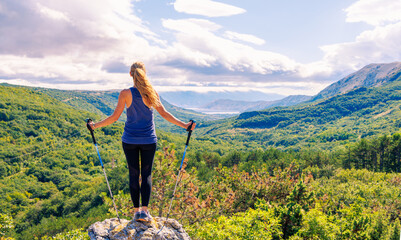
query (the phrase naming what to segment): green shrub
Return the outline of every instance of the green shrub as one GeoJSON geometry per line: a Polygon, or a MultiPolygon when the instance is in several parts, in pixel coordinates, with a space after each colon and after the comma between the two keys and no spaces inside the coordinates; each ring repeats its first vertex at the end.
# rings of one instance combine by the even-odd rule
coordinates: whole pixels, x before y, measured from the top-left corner
{"type": "Polygon", "coordinates": [[[188,228],[188,230],[194,239],[207,239],[220,240],[243,239],[263,239],[267,240],[272,239],[281,239],[281,230],[278,218],[274,216],[274,210],[270,209],[267,203],[262,202],[257,205],[256,209],[249,209],[245,212],[241,212],[229,217],[222,216],[204,224],[200,227],[192,228],[188,228]]]}

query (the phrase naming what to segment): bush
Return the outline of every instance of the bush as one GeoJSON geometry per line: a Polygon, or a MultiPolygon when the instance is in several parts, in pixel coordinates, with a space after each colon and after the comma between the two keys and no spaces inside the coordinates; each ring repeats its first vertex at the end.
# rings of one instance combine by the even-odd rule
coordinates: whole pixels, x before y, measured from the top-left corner
{"type": "Polygon", "coordinates": [[[13,219],[9,216],[5,214],[1,214],[0,212],[0,239],[3,239],[9,230],[13,229],[14,228],[13,219]]]}
{"type": "Polygon", "coordinates": [[[229,217],[222,216],[211,222],[205,223],[199,228],[188,229],[188,230],[194,239],[211,239],[216,240],[247,239],[281,239],[281,230],[278,218],[274,216],[274,213],[264,201],[257,204],[256,209],[249,209],[245,212],[241,212],[229,217]]]}
{"type": "Polygon", "coordinates": [[[78,229],[64,233],[61,233],[56,235],[52,237],[45,236],[40,239],[45,240],[88,240],[90,239],[88,233],[82,229],[78,229]]]}
{"type": "Polygon", "coordinates": [[[303,222],[301,228],[296,235],[297,236],[301,237],[301,239],[320,239],[325,240],[336,239],[336,236],[339,232],[339,227],[333,223],[334,219],[329,217],[322,212],[317,208],[311,210],[305,214],[303,222]]]}

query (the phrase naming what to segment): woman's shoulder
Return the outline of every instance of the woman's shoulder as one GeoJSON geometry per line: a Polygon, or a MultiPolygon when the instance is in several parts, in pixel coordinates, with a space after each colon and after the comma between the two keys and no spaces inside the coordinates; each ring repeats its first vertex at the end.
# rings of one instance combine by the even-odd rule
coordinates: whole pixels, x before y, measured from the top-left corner
{"type": "Polygon", "coordinates": [[[124,89],[120,91],[119,99],[121,99],[126,104],[127,108],[131,105],[132,101],[132,98],[131,89],[124,89]]]}
{"type": "Polygon", "coordinates": [[[125,99],[130,99],[132,98],[131,89],[124,89],[120,91],[120,96],[118,97],[125,99]]]}
{"type": "Polygon", "coordinates": [[[124,89],[120,91],[120,95],[125,96],[123,95],[127,95],[131,93],[131,89],[124,89]]]}

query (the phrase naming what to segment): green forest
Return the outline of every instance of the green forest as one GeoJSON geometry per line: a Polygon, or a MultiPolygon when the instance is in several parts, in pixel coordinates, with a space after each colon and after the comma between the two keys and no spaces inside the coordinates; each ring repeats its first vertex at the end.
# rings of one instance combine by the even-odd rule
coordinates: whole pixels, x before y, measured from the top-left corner
{"type": "MultiPolygon", "coordinates": [[[[300,106],[245,113],[235,117],[217,120],[209,116],[171,106],[167,109],[183,120],[195,119],[199,122],[188,149],[182,180],[176,194],[171,217],[182,223],[192,239],[400,239],[401,185],[401,91],[401,82],[397,79],[386,85],[374,88],[361,88],[318,102],[306,103],[300,106]]],[[[94,222],[115,216],[97,155],[85,123],[86,118],[100,120],[113,111],[118,95],[114,92],[79,92],[0,85],[0,239],[88,239],[86,229],[94,222]]],[[[153,169],[153,190],[150,208],[153,216],[167,216],[168,200],[171,196],[186,137],[185,130],[168,126],[155,112],[158,138],[158,148],[153,169]]],[[[123,120],[101,129],[96,129],[95,133],[113,193],[124,218],[132,219],[132,206],[129,195],[127,167],[121,145],[121,137],[124,125],[123,120]]]]}

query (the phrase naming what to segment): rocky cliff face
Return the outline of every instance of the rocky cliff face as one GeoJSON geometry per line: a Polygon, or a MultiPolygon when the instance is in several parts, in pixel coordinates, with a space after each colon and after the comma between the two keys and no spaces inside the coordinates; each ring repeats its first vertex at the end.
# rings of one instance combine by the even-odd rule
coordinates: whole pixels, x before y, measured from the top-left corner
{"type": "Polygon", "coordinates": [[[152,222],[146,223],[138,222],[121,219],[121,224],[117,218],[107,219],[101,222],[97,222],[91,225],[88,230],[89,235],[91,240],[134,240],[138,239],[145,240],[190,240],[190,238],[181,225],[177,221],[173,219],[169,219],[154,217],[152,222]],[[160,233],[158,233],[162,227],[164,223],[164,227],[160,233]]]}

